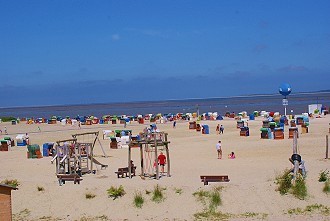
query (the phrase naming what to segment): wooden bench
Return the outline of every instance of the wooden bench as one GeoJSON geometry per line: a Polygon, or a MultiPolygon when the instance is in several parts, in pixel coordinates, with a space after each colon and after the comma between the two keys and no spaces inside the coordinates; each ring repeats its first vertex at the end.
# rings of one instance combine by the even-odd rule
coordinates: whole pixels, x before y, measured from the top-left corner
{"type": "Polygon", "coordinates": [[[205,176],[200,176],[201,181],[205,184],[203,185],[208,185],[208,182],[228,182],[231,180],[228,177],[228,175],[221,175],[217,176],[203,175],[205,176]]]}
{"type": "Polygon", "coordinates": [[[75,185],[76,183],[80,184],[80,181],[83,179],[77,174],[57,174],[57,177],[59,181],[60,187],[63,184],[65,184],[65,181],[73,181],[75,185]]]}
{"type": "MultiPolygon", "coordinates": [[[[128,176],[129,171],[128,167],[123,167],[125,168],[118,168],[118,171],[114,173],[116,173],[118,178],[121,178],[119,177],[123,178],[128,176]]],[[[131,173],[132,176],[135,176],[135,172],[136,166],[132,168],[131,173]]]]}

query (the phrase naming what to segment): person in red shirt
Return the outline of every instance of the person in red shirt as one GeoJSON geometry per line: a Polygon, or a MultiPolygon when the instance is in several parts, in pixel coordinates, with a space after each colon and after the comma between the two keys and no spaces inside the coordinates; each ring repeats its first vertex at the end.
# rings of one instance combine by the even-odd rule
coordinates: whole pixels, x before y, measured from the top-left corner
{"type": "Polygon", "coordinates": [[[161,167],[161,172],[163,175],[164,171],[164,167],[166,163],[166,156],[161,152],[159,156],[158,157],[158,163],[161,167]]]}

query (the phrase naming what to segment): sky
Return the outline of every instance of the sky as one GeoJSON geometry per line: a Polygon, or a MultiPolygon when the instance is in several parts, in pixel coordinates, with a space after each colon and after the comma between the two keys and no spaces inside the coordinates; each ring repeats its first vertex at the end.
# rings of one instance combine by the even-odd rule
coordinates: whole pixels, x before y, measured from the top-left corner
{"type": "Polygon", "coordinates": [[[2,101],[0,107],[103,103],[239,96],[253,94],[269,94],[278,93],[279,86],[283,83],[290,83],[293,93],[330,89],[330,0],[311,1],[301,0],[255,1],[237,0],[153,0],[38,0],[0,0],[0,97],[2,101]]]}

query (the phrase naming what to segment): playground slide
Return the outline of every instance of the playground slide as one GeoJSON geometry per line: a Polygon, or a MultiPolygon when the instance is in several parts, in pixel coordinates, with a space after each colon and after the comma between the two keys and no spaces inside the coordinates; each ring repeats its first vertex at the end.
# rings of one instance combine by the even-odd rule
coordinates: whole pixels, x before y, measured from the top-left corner
{"type": "MultiPolygon", "coordinates": [[[[109,166],[104,164],[103,164],[98,161],[94,158],[93,159],[93,163],[94,163],[101,166],[101,168],[105,168],[109,166]]],[[[90,159],[91,159],[90,155],[89,158],[90,159]]]]}

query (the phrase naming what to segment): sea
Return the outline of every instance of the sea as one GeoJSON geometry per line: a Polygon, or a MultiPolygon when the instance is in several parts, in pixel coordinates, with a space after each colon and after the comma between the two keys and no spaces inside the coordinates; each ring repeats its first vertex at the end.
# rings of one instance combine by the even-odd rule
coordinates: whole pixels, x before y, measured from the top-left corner
{"type": "MultiPolygon", "coordinates": [[[[38,118],[49,118],[53,116],[59,116],[63,117],[90,116],[101,117],[105,115],[122,115],[133,116],[149,114],[165,114],[188,113],[198,112],[199,113],[216,112],[223,115],[227,112],[234,113],[245,111],[250,114],[254,111],[270,111],[284,113],[283,96],[279,94],[269,94],[267,95],[253,95],[226,97],[176,100],[152,101],[127,102],[123,103],[112,103],[80,104],[30,107],[20,107],[0,108],[0,117],[38,118]]],[[[286,106],[287,114],[297,115],[303,113],[308,112],[308,105],[313,104],[321,104],[328,108],[330,104],[330,91],[323,92],[299,93],[291,94],[287,97],[288,105],[286,106]]]]}

